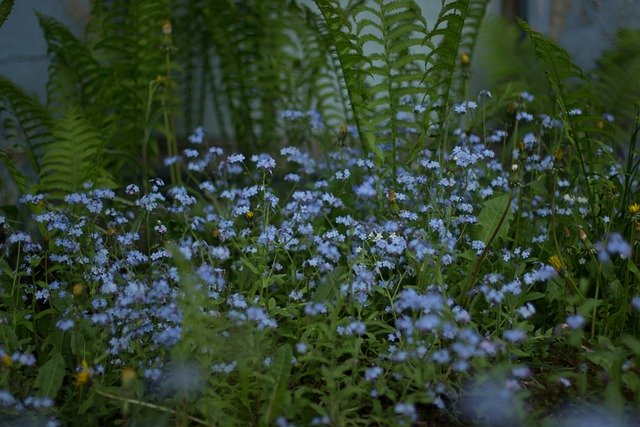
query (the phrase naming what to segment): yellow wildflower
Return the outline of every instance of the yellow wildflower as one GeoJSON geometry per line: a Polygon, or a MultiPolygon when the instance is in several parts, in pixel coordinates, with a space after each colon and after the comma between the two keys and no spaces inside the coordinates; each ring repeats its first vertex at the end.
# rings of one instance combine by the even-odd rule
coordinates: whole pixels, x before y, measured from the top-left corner
{"type": "Polygon", "coordinates": [[[162,30],[163,34],[168,35],[170,35],[172,32],[172,26],[170,20],[167,19],[162,22],[162,30]]]}
{"type": "Polygon", "coordinates": [[[80,283],[76,283],[72,288],[72,294],[76,297],[77,297],[81,296],[84,290],[84,285],[80,283]]]}
{"type": "Polygon", "coordinates": [[[462,66],[466,66],[470,64],[470,56],[468,53],[464,52],[460,54],[460,63],[462,66]]]}
{"type": "Polygon", "coordinates": [[[121,378],[123,386],[127,387],[137,378],[136,373],[134,369],[129,367],[125,367],[122,371],[121,378]]]}
{"type": "Polygon", "coordinates": [[[555,255],[553,255],[549,258],[549,262],[553,268],[557,270],[558,271],[562,270],[564,267],[561,260],[560,260],[559,256],[555,255]]]}
{"type": "Polygon", "coordinates": [[[9,355],[5,353],[0,358],[1,361],[3,366],[6,368],[8,368],[12,366],[13,365],[13,361],[9,355]]]}
{"type": "Polygon", "coordinates": [[[85,360],[83,360],[82,363],[82,367],[80,371],[76,373],[76,384],[80,386],[84,386],[88,384],[91,380],[92,376],[92,371],[85,360]]]}
{"type": "Polygon", "coordinates": [[[640,213],[640,204],[638,203],[633,203],[628,206],[628,210],[631,215],[635,215],[639,213],[640,213]]]}

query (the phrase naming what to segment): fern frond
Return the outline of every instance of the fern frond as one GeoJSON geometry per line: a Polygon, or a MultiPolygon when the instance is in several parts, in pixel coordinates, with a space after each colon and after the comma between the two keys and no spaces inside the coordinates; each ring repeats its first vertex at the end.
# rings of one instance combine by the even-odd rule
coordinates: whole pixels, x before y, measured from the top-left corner
{"type": "Polygon", "coordinates": [[[474,50],[479,37],[480,31],[486,12],[489,0],[470,0],[465,20],[458,54],[460,59],[464,55],[468,56],[469,64],[463,64],[459,67],[455,81],[456,85],[454,92],[458,98],[462,98],[466,97],[466,83],[470,76],[469,69],[474,60],[474,50]]]}
{"type": "Polygon", "coordinates": [[[591,140],[587,134],[594,129],[594,119],[588,115],[590,108],[597,108],[598,102],[592,91],[590,81],[578,65],[574,64],[566,51],[551,41],[545,38],[542,34],[531,29],[527,23],[518,19],[519,25],[529,36],[533,44],[537,57],[543,65],[545,76],[555,95],[556,101],[561,111],[567,138],[575,148],[584,183],[584,189],[590,202],[590,206],[594,206],[588,174],[585,162],[585,158],[591,158],[592,153],[591,140]],[[584,114],[573,114],[571,110],[579,108],[584,114]],[[571,83],[574,87],[570,88],[571,83]]]}
{"type": "MultiPolygon", "coordinates": [[[[300,40],[300,61],[303,68],[298,80],[302,82],[309,82],[306,93],[302,92],[301,97],[305,98],[314,103],[313,107],[318,110],[330,128],[338,129],[341,124],[348,121],[350,112],[348,105],[347,90],[344,83],[339,65],[339,61],[332,47],[331,37],[324,20],[306,6],[300,6],[300,14],[304,16],[304,22],[297,28],[297,33],[300,40]]],[[[304,109],[310,109],[313,105],[308,105],[304,109]]]]}
{"type": "Polygon", "coordinates": [[[614,114],[617,125],[627,132],[635,126],[635,103],[640,100],[640,84],[637,77],[640,73],[640,31],[628,29],[618,31],[616,48],[604,53],[598,61],[598,67],[595,72],[594,92],[602,103],[603,112],[614,114]]]}
{"type": "Polygon", "coordinates": [[[87,47],[80,41],[62,24],[53,18],[37,12],[38,19],[47,43],[50,62],[49,71],[49,81],[47,85],[48,104],[57,110],[64,109],[70,104],[75,105],[87,113],[88,117],[92,118],[95,125],[99,126],[103,121],[107,102],[112,102],[109,91],[113,90],[107,74],[100,64],[95,60],[87,47]]]}
{"type": "Polygon", "coordinates": [[[3,163],[21,193],[26,193],[28,189],[26,176],[20,171],[16,167],[13,160],[4,150],[0,150],[0,162],[3,163]]]}
{"type": "Polygon", "coordinates": [[[101,168],[102,151],[104,147],[104,142],[96,129],[92,127],[88,120],[78,112],[70,110],[66,114],[56,121],[53,130],[53,138],[43,156],[39,187],[41,191],[45,191],[55,197],[60,198],[69,193],[80,191],[85,181],[91,181],[98,186],[109,186],[112,182],[101,168]]]}
{"type": "Polygon", "coordinates": [[[0,112],[8,115],[12,123],[14,134],[12,137],[25,144],[34,169],[36,173],[40,173],[41,163],[41,159],[46,146],[50,143],[52,136],[52,120],[48,112],[36,99],[29,96],[21,89],[0,75],[0,112]]]}
{"type": "Polygon", "coordinates": [[[126,158],[120,157],[117,167],[123,170],[132,170],[129,158],[147,158],[147,152],[156,150],[155,140],[152,136],[156,130],[168,135],[174,130],[162,126],[159,119],[164,112],[173,117],[178,105],[171,76],[177,66],[170,56],[171,48],[169,39],[163,32],[163,26],[172,15],[171,2],[167,0],[141,0],[133,2],[126,0],[93,0],[91,17],[87,36],[92,55],[103,67],[108,77],[107,83],[110,89],[108,97],[109,104],[106,109],[104,127],[117,130],[111,144],[112,149],[129,153],[126,158]]]}
{"type": "Polygon", "coordinates": [[[424,94],[418,85],[422,76],[415,65],[423,62],[420,54],[426,54],[423,44],[426,34],[426,24],[418,6],[414,0],[400,0],[392,2],[381,0],[361,3],[353,7],[350,13],[340,7],[340,1],[316,0],[316,4],[321,12],[341,68],[356,126],[365,151],[374,151],[381,160],[383,155],[376,144],[380,142],[391,142],[394,173],[395,172],[396,145],[403,133],[403,129],[413,129],[413,121],[405,119],[413,113],[412,101],[424,94]],[[372,51],[368,56],[364,54],[364,47],[367,43],[372,51]],[[406,97],[410,102],[400,102],[406,97]]]}
{"type": "Polygon", "coordinates": [[[203,12],[212,38],[211,42],[221,71],[221,87],[234,128],[235,136],[241,151],[251,151],[251,147],[257,147],[257,137],[254,132],[257,127],[253,116],[251,67],[253,54],[247,45],[247,39],[250,32],[244,21],[244,15],[239,4],[232,0],[223,0],[213,3],[208,3],[203,12]]]}
{"type": "MultiPolygon", "coordinates": [[[[461,44],[464,38],[465,23],[468,18],[470,9],[470,0],[457,0],[444,3],[435,24],[428,36],[427,42],[435,46],[426,58],[427,68],[424,75],[424,79],[427,86],[427,94],[431,103],[431,110],[436,114],[436,118],[439,128],[441,129],[448,111],[461,44]]],[[[432,116],[425,113],[424,120],[425,129],[429,127],[432,116]]]]}
{"type": "Polygon", "coordinates": [[[407,129],[417,134],[420,130],[413,119],[413,103],[424,95],[424,90],[419,86],[422,76],[420,70],[424,65],[424,57],[428,52],[422,44],[427,34],[427,27],[418,5],[413,0],[402,0],[391,2],[376,0],[365,5],[358,9],[355,18],[357,35],[361,45],[368,44],[373,53],[369,54],[371,65],[366,64],[371,94],[370,109],[375,113],[371,122],[378,134],[379,141],[391,143],[393,152],[398,141],[405,139],[407,129]]]}
{"type": "Polygon", "coordinates": [[[512,87],[516,90],[529,91],[536,94],[539,99],[545,96],[549,88],[540,64],[536,58],[533,46],[529,38],[521,38],[521,31],[519,27],[501,17],[488,17],[482,28],[487,28],[487,31],[481,30],[478,42],[483,54],[473,60],[472,66],[488,71],[486,75],[488,86],[499,90],[507,86],[512,87]]]}

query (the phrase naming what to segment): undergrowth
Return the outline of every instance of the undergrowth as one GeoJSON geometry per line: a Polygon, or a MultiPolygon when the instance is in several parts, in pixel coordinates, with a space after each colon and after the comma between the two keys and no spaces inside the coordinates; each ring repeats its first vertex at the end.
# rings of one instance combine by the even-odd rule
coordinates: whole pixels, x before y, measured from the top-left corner
{"type": "MultiPolygon", "coordinates": [[[[53,19],[40,15],[51,58],[48,102],[44,106],[1,77],[0,94],[6,139],[18,148],[3,146],[0,156],[23,194],[15,207],[0,214],[0,404],[3,423],[113,425],[634,425],[640,409],[640,307],[638,157],[639,115],[625,110],[620,127],[599,94],[604,77],[595,82],[572,61],[566,52],[520,21],[543,78],[535,83],[540,95],[509,84],[470,95],[467,80],[487,1],[447,1],[430,29],[415,1],[316,1],[317,10],[295,2],[95,1],[87,40],[79,40],[53,19]],[[210,101],[222,133],[237,137],[236,149],[223,149],[200,127],[181,144],[177,133],[180,99],[187,126],[200,122],[210,101]],[[30,158],[31,170],[20,170],[10,155],[19,148],[30,158]],[[192,40],[186,33],[191,20],[201,26],[192,40]]],[[[14,2],[0,2],[0,26],[14,2]]]]}

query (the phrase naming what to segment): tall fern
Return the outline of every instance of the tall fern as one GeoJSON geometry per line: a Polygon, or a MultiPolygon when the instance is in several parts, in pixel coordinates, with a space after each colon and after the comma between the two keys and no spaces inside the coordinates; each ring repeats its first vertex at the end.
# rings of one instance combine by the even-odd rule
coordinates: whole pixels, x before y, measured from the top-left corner
{"type": "Polygon", "coordinates": [[[296,33],[300,41],[300,59],[301,75],[299,79],[306,84],[306,93],[300,93],[302,103],[308,102],[304,107],[317,109],[330,128],[336,129],[349,118],[350,111],[348,105],[347,92],[342,76],[338,58],[332,48],[331,37],[323,19],[308,7],[296,5],[305,19],[296,29],[296,33]]]}
{"type": "Polygon", "coordinates": [[[50,63],[49,68],[49,80],[47,84],[47,102],[52,111],[58,115],[62,114],[71,106],[85,112],[95,125],[100,127],[105,121],[105,112],[113,101],[110,95],[113,87],[110,83],[108,74],[102,65],[97,61],[84,43],[79,40],[62,24],[53,18],[38,13],[37,16],[47,44],[50,63]]]}
{"type": "Polygon", "coordinates": [[[55,122],[53,129],[53,138],[43,155],[40,175],[39,190],[49,193],[52,197],[63,198],[66,194],[82,190],[84,182],[90,181],[97,186],[113,186],[110,176],[101,167],[102,151],[104,147],[104,143],[99,134],[81,114],[70,110],[55,122]]]}
{"type": "Polygon", "coordinates": [[[462,32],[462,38],[460,42],[459,51],[461,65],[458,69],[456,78],[457,86],[454,94],[459,98],[466,97],[466,85],[470,75],[469,71],[473,62],[473,56],[476,44],[478,42],[480,30],[485,16],[489,0],[470,0],[462,32]]]}
{"type": "Polygon", "coordinates": [[[426,59],[427,65],[424,77],[425,84],[427,88],[426,92],[431,104],[429,112],[434,114],[425,114],[423,122],[426,130],[434,122],[441,131],[449,111],[449,106],[454,86],[461,46],[464,40],[465,24],[468,20],[472,10],[470,0],[456,0],[447,2],[443,1],[443,5],[435,24],[429,34],[427,42],[432,48],[426,59]]]}
{"type": "Polygon", "coordinates": [[[39,175],[41,168],[42,156],[46,149],[47,144],[51,142],[53,122],[49,112],[34,98],[29,96],[21,89],[5,78],[0,76],[0,116],[4,116],[8,119],[4,123],[7,128],[8,140],[24,147],[31,161],[35,173],[39,175]]]}
{"type": "Polygon", "coordinates": [[[390,142],[392,170],[394,174],[398,146],[415,134],[421,136],[428,134],[434,123],[441,129],[448,112],[450,100],[456,91],[454,86],[459,68],[458,60],[461,50],[469,53],[474,47],[487,3],[483,0],[465,0],[443,1],[441,10],[433,28],[429,30],[416,2],[412,0],[370,0],[345,9],[339,0],[315,0],[316,4],[321,12],[334,47],[346,85],[351,109],[365,151],[375,151],[382,157],[375,144],[390,142]],[[426,109],[421,120],[415,120],[414,103],[427,101],[426,109]]]}
{"type": "MultiPolygon", "coordinates": [[[[111,121],[111,125],[116,131],[114,138],[120,158],[128,160],[120,164],[120,170],[138,170],[138,159],[148,159],[149,151],[156,152],[154,131],[160,131],[166,139],[172,138],[174,130],[173,118],[179,104],[174,89],[172,75],[176,67],[172,54],[171,35],[164,35],[163,25],[170,33],[171,0],[142,0],[133,2],[124,0],[93,0],[91,20],[88,25],[89,47],[95,57],[106,69],[110,79],[105,83],[110,85],[108,116],[111,121]],[[161,120],[165,114],[171,117],[166,125],[161,120]]],[[[144,170],[153,165],[144,164],[144,170]]]]}
{"type": "Polygon", "coordinates": [[[592,108],[597,108],[598,101],[591,90],[591,83],[580,67],[572,62],[568,53],[563,49],[551,41],[545,38],[542,34],[531,29],[527,23],[519,19],[518,22],[520,26],[529,36],[533,44],[537,58],[541,61],[547,80],[553,91],[559,109],[562,115],[567,138],[575,149],[584,185],[584,189],[590,201],[590,205],[594,206],[589,178],[589,173],[586,166],[586,159],[591,157],[593,153],[588,132],[594,130],[593,118],[587,115],[592,108]],[[576,115],[571,112],[576,108],[585,113],[576,115]]]}
{"type": "Polygon", "coordinates": [[[613,114],[618,125],[626,131],[633,129],[635,122],[635,105],[640,99],[640,84],[637,77],[640,73],[640,31],[633,29],[626,29],[618,31],[616,47],[604,53],[598,60],[598,66],[595,72],[595,78],[594,91],[601,102],[605,112],[613,114]]]}

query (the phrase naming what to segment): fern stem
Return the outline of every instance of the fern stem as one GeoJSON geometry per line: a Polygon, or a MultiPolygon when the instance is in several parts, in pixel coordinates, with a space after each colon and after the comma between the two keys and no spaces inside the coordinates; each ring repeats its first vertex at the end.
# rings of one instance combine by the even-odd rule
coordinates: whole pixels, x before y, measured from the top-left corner
{"type": "MultiPolygon", "coordinates": [[[[175,128],[175,117],[173,105],[168,104],[173,101],[173,83],[171,73],[171,68],[172,62],[171,57],[172,45],[170,33],[166,35],[165,57],[166,85],[166,96],[161,97],[162,110],[163,114],[164,128],[168,152],[170,157],[178,155],[178,149],[175,128]]],[[[169,166],[172,186],[181,184],[181,176],[178,162],[174,162],[169,166]]]]}

